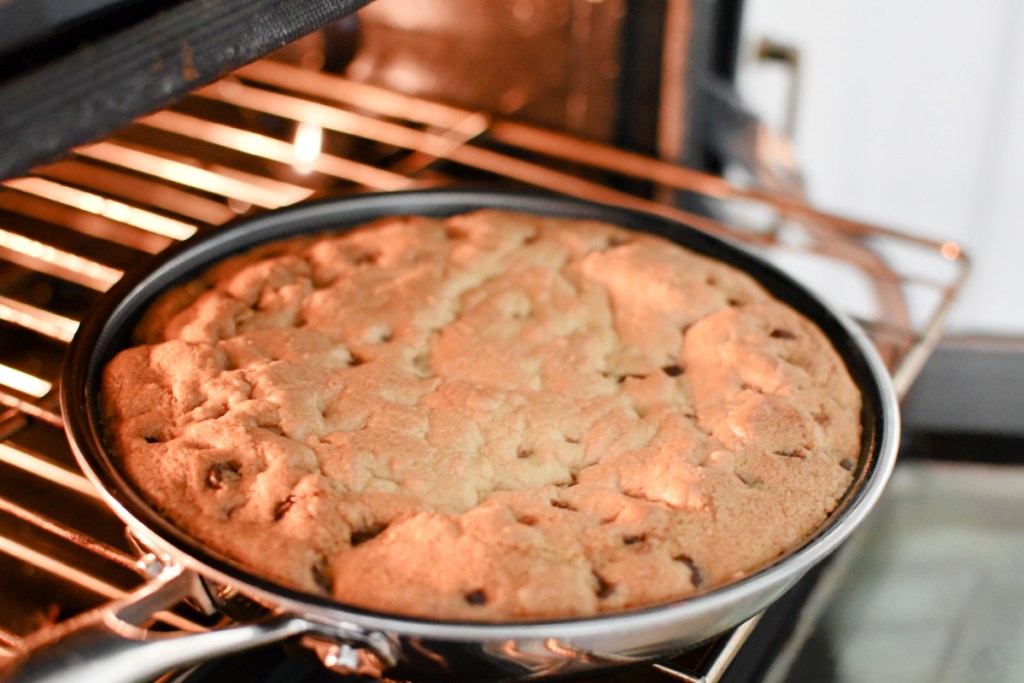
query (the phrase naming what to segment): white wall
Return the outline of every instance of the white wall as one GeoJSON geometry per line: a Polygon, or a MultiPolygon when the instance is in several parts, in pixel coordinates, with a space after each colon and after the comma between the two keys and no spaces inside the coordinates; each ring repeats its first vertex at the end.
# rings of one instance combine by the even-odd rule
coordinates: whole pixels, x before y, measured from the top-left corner
{"type": "Polygon", "coordinates": [[[747,0],[740,87],[749,104],[770,122],[780,120],[786,82],[780,70],[757,63],[752,52],[762,36],[799,47],[801,55],[801,95],[795,138],[813,204],[834,212],[931,237],[958,241],[975,261],[975,271],[950,320],[949,331],[1024,335],[1024,0],[747,0]]]}

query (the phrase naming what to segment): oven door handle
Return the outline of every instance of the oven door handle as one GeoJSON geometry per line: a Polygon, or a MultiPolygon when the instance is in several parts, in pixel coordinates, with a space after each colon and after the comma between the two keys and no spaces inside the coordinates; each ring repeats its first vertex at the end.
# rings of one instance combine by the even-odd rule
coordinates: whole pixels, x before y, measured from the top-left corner
{"type": "Polygon", "coordinates": [[[326,636],[337,642],[354,642],[359,647],[367,647],[367,635],[348,632],[344,629],[320,625],[294,615],[276,615],[264,621],[198,633],[154,632],[139,625],[151,620],[159,611],[170,608],[192,593],[198,579],[194,573],[174,566],[165,568],[151,581],[121,598],[73,618],[28,640],[25,652],[0,672],[0,681],[8,683],[126,683],[151,680],[171,670],[192,665],[216,657],[247,650],[302,635],[326,636]]]}

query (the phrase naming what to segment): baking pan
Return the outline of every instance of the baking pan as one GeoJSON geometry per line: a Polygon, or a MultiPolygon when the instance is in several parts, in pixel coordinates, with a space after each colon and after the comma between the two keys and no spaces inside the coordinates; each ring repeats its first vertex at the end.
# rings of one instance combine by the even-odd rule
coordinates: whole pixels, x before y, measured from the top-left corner
{"type": "Polygon", "coordinates": [[[142,548],[151,579],[127,597],[63,624],[6,671],[11,680],[125,681],[142,679],[208,658],[299,635],[321,644],[354,668],[371,663],[392,678],[444,676],[446,680],[506,680],[560,676],[631,664],[676,653],[733,627],[766,608],[806,572],[835,550],[859,525],[882,493],[896,458],[899,427],[897,400],[888,373],[864,333],[791,278],[753,255],[686,226],[657,217],[556,196],[462,189],[376,194],[309,203],[243,220],[175,246],[128,275],[106,293],[85,319],[71,345],[61,388],[61,403],[72,449],[84,470],[142,548]],[[820,529],[799,548],[738,582],[661,606],[586,618],[506,623],[457,622],[414,618],[356,608],[269,582],[206,547],[161,516],[136,491],[105,447],[97,399],[104,365],[125,346],[140,315],[161,292],[192,279],[219,261],[257,245],[303,234],[343,231],[379,217],[394,215],[447,216],[483,208],[495,208],[563,217],[597,219],[662,236],[748,272],[774,295],[817,323],[834,344],[863,395],[862,450],[850,489],[820,529]],[[185,597],[240,619],[235,625],[199,634],[157,634],[141,627],[157,612],[185,597]]]}

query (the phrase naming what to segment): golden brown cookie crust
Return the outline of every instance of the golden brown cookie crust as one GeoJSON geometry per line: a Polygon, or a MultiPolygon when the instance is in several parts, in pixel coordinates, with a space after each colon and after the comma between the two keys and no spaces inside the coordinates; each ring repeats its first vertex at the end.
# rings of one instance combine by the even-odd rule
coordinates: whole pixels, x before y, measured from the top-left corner
{"type": "Polygon", "coordinates": [[[345,234],[287,240],[230,260],[156,302],[137,329],[135,346],[120,353],[105,370],[101,404],[111,443],[127,474],[162,513],[202,542],[275,581],[374,610],[447,619],[514,620],[582,616],[664,603],[739,579],[799,545],[819,526],[848,488],[860,450],[860,395],[840,358],[820,330],[735,269],[657,238],[604,224],[481,210],[446,219],[389,218],[345,234]]]}

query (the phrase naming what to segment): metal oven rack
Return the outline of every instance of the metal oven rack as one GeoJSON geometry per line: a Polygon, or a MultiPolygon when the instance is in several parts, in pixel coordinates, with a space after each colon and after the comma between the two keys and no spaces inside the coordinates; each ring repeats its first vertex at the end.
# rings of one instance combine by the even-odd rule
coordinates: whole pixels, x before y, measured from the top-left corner
{"type": "MultiPolygon", "coordinates": [[[[239,215],[288,205],[317,195],[429,186],[469,180],[531,186],[675,218],[747,247],[778,264],[848,313],[868,331],[893,374],[899,393],[905,393],[940,337],[944,317],[964,282],[970,265],[959,247],[819,212],[797,199],[738,186],[723,179],[611,147],[445,105],[441,105],[275,61],[262,60],[197,93],[176,106],[139,121],[110,139],[76,150],[69,158],[3,184],[0,196],[0,562],[0,657],[15,654],[26,635],[124,593],[140,581],[122,528],[78,470],[64,441],[55,395],[65,347],[92,301],[137,261],[199,231],[211,229],[239,215]]],[[[717,681],[751,629],[750,622],[699,651],[656,665],[658,680],[717,681]]],[[[210,627],[204,618],[185,609],[160,616],[170,627],[195,630],[210,627]]]]}

